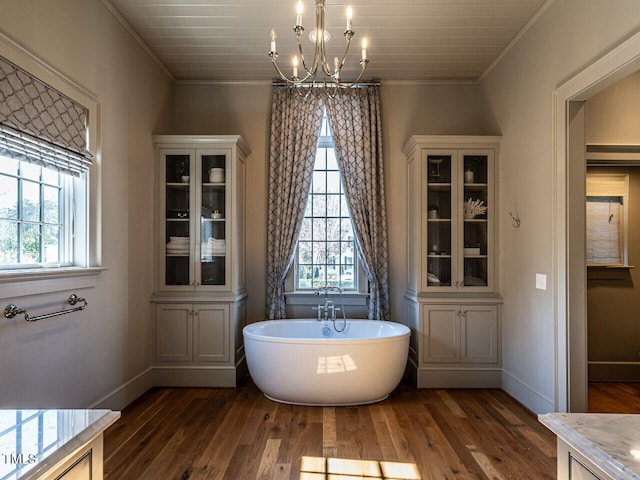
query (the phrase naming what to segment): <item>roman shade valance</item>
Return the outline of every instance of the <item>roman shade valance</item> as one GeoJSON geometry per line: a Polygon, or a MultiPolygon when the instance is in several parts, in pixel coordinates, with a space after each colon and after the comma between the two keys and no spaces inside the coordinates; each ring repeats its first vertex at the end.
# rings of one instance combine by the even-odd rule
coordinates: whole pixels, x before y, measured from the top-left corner
{"type": "Polygon", "coordinates": [[[0,56],[0,154],[77,176],[90,168],[92,156],[87,149],[87,135],[88,109],[39,80],[7,60],[0,56]]]}

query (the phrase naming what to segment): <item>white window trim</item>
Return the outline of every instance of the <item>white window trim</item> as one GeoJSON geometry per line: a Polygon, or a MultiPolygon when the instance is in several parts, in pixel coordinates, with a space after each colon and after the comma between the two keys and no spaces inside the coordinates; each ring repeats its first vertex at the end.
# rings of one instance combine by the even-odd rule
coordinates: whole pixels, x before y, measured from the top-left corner
{"type": "Polygon", "coordinates": [[[629,207],[628,203],[629,199],[629,175],[625,174],[609,174],[587,173],[586,178],[586,197],[621,197],[622,201],[621,254],[622,263],[588,263],[586,267],[593,268],[606,268],[617,267],[630,268],[628,261],[628,239],[629,221],[628,217],[629,207]]]}
{"type": "Polygon", "coordinates": [[[89,136],[86,147],[94,156],[94,161],[90,170],[85,174],[86,204],[81,211],[76,211],[76,228],[86,228],[85,241],[75,244],[73,255],[75,265],[56,268],[30,268],[0,271],[0,284],[3,297],[8,298],[37,294],[42,294],[78,288],[94,287],[97,282],[97,277],[105,268],[101,267],[101,241],[100,197],[101,161],[99,112],[100,105],[95,95],[18,44],[0,32],[0,55],[88,109],[89,136]]]}

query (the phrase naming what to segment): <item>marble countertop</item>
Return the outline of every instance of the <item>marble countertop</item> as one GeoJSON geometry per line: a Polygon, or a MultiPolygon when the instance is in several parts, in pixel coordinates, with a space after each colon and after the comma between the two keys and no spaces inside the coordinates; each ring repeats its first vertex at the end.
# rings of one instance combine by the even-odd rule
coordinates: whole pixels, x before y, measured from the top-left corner
{"type": "Polygon", "coordinates": [[[62,460],[99,435],[120,417],[120,413],[109,410],[0,410],[0,480],[24,480],[37,479],[62,460]]]}
{"type": "Polygon", "coordinates": [[[614,478],[624,480],[640,480],[640,415],[625,414],[561,413],[551,413],[538,416],[539,421],[575,450],[582,454],[614,478]]]}

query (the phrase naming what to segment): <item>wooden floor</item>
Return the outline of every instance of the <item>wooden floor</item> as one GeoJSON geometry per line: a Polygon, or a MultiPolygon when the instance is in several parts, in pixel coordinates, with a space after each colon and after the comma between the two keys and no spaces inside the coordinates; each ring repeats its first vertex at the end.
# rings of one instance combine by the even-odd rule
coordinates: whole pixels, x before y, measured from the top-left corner
{"type": "Polygon", "coordinates": [[[588,397],[588,411],[591,413],[609,413],[636,414],[640,413],[640,383],[613,383],[593,382],[589,384],[588,397]]]}
{"type": "Polygon", "coordinates": [[[537,422],[537,418],[501,390],[450,390],[418,389],[402,384],[386,401],[367,406],[347,407],[307,407],[279,404],[266,399],[249,379],[236,389],[155,388],[123,410],[121,419],[108,429],[105,435],[105,480],[165,480],[180,479],[278,480],[435,479],[555,479],[556,459],[555,436],[537,422]]]}

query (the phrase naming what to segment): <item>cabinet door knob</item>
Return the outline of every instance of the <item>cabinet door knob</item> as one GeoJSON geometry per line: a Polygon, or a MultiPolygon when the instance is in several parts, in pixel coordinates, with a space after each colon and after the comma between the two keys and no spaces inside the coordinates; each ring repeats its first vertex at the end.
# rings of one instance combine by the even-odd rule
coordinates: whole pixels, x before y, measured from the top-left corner
{"type": "Polygon", "coordinates": [[[462,312],[462,315],[465,316],[465,319],[467,315],[467,311],[466,310],[462,312]]]}

